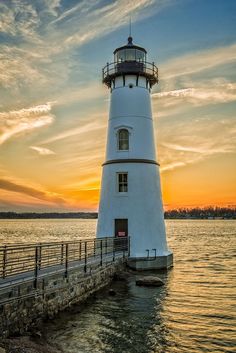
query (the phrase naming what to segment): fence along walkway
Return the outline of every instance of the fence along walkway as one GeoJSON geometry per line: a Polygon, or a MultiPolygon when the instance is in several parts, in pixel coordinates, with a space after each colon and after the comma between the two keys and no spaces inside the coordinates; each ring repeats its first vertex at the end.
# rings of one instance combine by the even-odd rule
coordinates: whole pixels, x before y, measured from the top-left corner
{"type": "Polygon", "coordinates": [[[70,269],[77,269],[83,273],[89,273],[93,266],[98,267],[108,263],[113,262],[118,258],[127,256],[129,251],[129,237],[120,238],[108,237],[97,239],[86,239],[78,241],[58,242],[31,244],[16,244],[0,246],[0,290],[10,286],[19,284],[28,281],[34,281],[34,287],[37,289],[38,280],[59,272],[64,273],[64,277],[68,277],[70,269]]]}

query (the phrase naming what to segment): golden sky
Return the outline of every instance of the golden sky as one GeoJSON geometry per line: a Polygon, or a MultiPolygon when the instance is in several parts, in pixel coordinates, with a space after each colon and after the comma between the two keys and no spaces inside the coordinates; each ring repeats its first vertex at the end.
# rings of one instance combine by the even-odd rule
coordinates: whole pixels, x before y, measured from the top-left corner
{"type": "Polygon", "coordinates": [[[235,1],[181,0],[177,2],[173,0],[105,1],[19,1],[0,2],[0,203],[0,211],[66,211],[97,210],[100,190],[101,165],[104,160],[109,102],[109,91],[101,83],[101,70],[108,60],[112,62],[113,50],[126,42],[128,18],[132,14],[134,42],[148,49],[149,61],[155,61],[160,71],[160,84],[153,89],[152,100],[158,158],[161,165],[161,180],[165,208],[187,207],[215,205],[222,206],[236,206],[236,72],[235,68],[236,52],[234,11],[236,6],[235,1]]]}

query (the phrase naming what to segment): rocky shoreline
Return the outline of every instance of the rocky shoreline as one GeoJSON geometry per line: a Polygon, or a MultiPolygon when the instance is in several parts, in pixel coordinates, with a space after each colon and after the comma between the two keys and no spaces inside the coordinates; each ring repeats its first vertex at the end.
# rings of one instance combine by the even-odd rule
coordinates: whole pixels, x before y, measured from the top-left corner
{"type": "MultiPolygon", "coordinates": [[[[4,339],[0,341],[0,353],[61,353],[61,351],[57,347],[53,347],[49,345],[43,337],[23,336],[19,337],[15,337],[4,339]]],[[[39,335],[37,336],[40,336],[40,332],[39,335]]]]}

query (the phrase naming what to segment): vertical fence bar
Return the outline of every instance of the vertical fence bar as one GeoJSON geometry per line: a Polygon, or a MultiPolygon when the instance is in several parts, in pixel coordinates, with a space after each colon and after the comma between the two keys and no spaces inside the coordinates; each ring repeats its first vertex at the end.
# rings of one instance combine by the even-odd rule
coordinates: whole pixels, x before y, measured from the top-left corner
{"type": "Polygon", "coordinates": [[[4,280],[6,276],[7,258],[7,247],[5,244],[3,252],[3,265],[2,276],[4,280]]]}
{"type": "Polygon", "coordinates": [[[42,253],[42,245],[41,242],[39,246],[38,261],[38,269],[40,270],[41,269],[41,265],[42,253]]]}
{"type": "Polygon", "coordinates": [[[102,268],[103,262],[103,240],[101,240],[100,243],[100,265],[102,268]]]}
{"type": "Polygon", "coordinates": [[[66,256],[65,261],[65,278],[68,278],[68,264],[69,258],[68,260],[69,254],[69,244],[67,243],[66,245],[65,258],[66,256]]]}
{"type": "Polygon", "coordinates": [[[113,241],[113,263],[115,260],[115,250],[116,242],[116,238],[114,238],[113,241]]]}
{"type": "Polygon", "coordinates": [[[81,242],[80,240],[79,247],[79,260],[81,261],[82,256],[81,251],[82,253],[81,242]]]}
{"type": "Polygon", "coordinates": [[[87,241],[85,241],[85,248],[84,263],[84,271],[86,274],[87,270],[87,241]]]}
{"type": "Polygon", "coordinates": [[[62,243],[61,246],[61,266],[63,264],[64,256],[64,243],[62,243]]]}
{"type": "Polygon", "coordinates": [[[128,238],[128,257],[130,257],[130,235],[128,238]]]}
{"type": "Polygon", "coordinates": [[[38,270],[39,270],[38,266],[39,254],[39,249],[37,245],[35,248],[35,265],[34,278],[35,276],[34,281],[34,288],[37,289],[38,279],[38,270]]]}
{"type": "Polygon", "coordinates": [[[96,240],[94,240],[94,257],[96,257],[96,240]]]}
{"type": "Polygon", "coordinates": [[[105,253],[107,256],[107,237],[105,240],[105,253]]]}
{"type": "Polygon", "coordinates": [[[122,239],[124,241],[122,241],[123,255],[123,260],[125,257],[125,252],[126,248],[127,238],[126,237],[122,239]]]}

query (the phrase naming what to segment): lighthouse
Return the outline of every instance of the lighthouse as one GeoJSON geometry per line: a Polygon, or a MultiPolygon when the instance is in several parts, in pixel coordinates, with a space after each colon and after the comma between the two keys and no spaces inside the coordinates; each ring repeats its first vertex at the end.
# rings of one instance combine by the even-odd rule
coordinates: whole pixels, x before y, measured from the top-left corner
{"type": "Polygon", "coordinates": [[[158,83],[158,70],[155,64],[147,62],[147,51],[142,47],[133,44],[133,40],[130,35],[127,44],[114,50],[114,61],[103,68],[103,82],[110,90],[110,108],[106,151],[106,155],[103,167],[99,210],[96,236],[100,238],[109,236],[120,237],[130,236],[130,255],[127,263],[131,268],[139,270],[159,269],[171,267],[173,262],[173,254],[168,248],[166,237],[160,182],[159,164],[156,157],[155,141],[150,94],[153,86],[158,83]]]}

